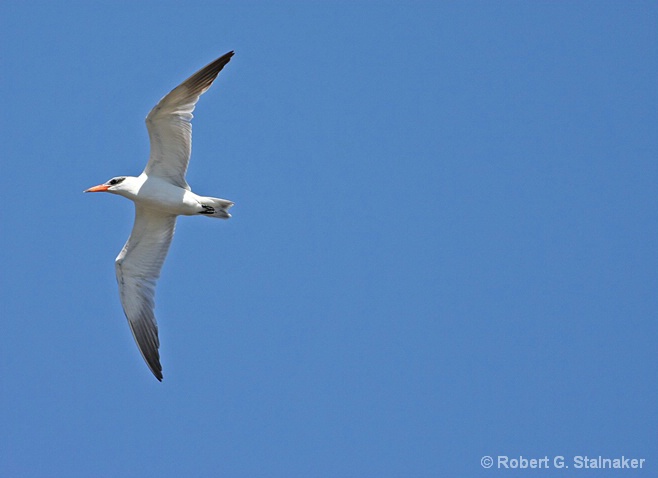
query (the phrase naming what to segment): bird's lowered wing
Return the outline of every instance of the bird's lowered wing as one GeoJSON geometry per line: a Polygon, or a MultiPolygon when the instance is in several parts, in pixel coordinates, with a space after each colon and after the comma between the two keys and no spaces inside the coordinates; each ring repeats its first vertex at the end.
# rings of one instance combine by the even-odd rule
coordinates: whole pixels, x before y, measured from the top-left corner
{"type": "Polygon", "coordinates": [[[175,185],[190,190],[185,178],[191,152],[191,121],[193,117],[192,113],[199,98],[211,85],[221,70],[230,60],[235,52],[231,51],[204,67],[166,95],[151,111],[146,118],[146,122],[151,145],[150,157],[145,169],[145,173],[163,178],[175,185]]]}
{"type": "Polygon", "coordinates": [[[167,254],[175,230],[176,216],[162,213],[136,205],[135,221],[131,235],[115,261],[116,273],[122,305],[133,335],[143,357],[151,370],[158,380],[162,380],[162,369],[159,358],[159,349],[158,329],[154,312],[154,299],[156,282],[159,277],[162,265],[167,254]]]}

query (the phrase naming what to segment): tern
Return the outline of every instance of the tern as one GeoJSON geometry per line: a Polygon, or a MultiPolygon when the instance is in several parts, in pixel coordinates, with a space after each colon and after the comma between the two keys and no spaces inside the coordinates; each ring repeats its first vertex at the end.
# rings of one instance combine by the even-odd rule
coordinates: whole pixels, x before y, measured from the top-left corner
{"type": "Polygon", "coordinates": [[[201,196],[193,193],[185,178],[191,152],[191,122],[195,106],[202,94],[207,91],[222,69],[230,60],[235,52],[231,51],[212,62],[194,74],[161,99],[145,118],[150,140],[150,155],[145,169],[138,177],[128,176],[117,176],[102,184],[89,188],[83,192],[105,192],[125,197],[133,201],[135,205],[135,218],[132,233],[115,261],[116,274],[122,306],[137,345],[147,365],[158,380],[162,381],[163,377],[159,354],[158,328],[154,312],[155,286],[174,234],[177,215],[199,215],[214,218],[227,219],[231,217],[228,211],[234,203],[225,199],[201,196]]]}

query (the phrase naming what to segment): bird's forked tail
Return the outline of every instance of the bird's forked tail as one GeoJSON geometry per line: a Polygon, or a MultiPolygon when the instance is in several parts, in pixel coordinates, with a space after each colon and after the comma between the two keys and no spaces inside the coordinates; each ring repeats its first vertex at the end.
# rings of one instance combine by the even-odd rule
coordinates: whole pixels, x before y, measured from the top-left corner
{"type": "Polygon", "coordinates": [[[207,197],[203,197],[201,202],[202,210],[198,213],[210,217],[226,219],[231,217],[230,212],[229,214],[228,209],[232,207],[234,203],[228,200],[217,198],[207,197]]]}

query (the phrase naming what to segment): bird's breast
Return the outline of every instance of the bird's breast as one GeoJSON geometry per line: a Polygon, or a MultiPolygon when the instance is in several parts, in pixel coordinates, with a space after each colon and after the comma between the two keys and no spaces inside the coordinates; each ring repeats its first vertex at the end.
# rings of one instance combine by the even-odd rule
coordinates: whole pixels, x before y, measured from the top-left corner
{"type": "Polygon", "coordinates": [[[134,200],[135,202],[150,208],[158,210],[166,213],[178,215],[191,215],[196,213],[198,209],[198,202],[194,199],[195,195],[189,191],[179,187],[159,178],[148,178],[143,184],[139,190],[134,200]]]}

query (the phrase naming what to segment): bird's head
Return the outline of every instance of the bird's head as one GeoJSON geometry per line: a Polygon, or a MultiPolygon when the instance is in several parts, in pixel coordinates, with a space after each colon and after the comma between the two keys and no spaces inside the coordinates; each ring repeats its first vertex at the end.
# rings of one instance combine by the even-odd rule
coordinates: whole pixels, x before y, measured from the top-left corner
{"type": "Polygon", "coordinates": [[[111,179],[104,183],[90,188],[84,191],[85,193],[90,192],[107,192],[117,194],[121,194],[126,187],[130,181],[126,181],[130,177],[123,176],[119,176],[111,179]]]}

